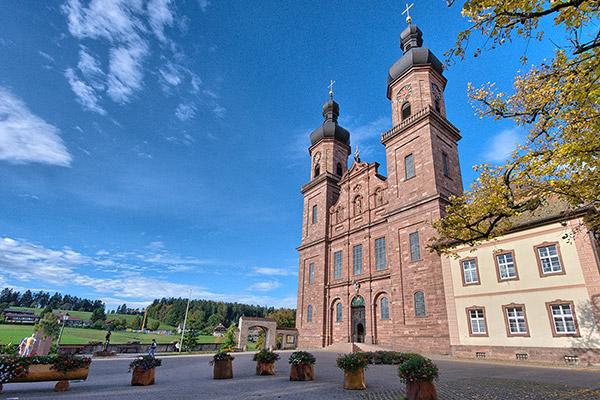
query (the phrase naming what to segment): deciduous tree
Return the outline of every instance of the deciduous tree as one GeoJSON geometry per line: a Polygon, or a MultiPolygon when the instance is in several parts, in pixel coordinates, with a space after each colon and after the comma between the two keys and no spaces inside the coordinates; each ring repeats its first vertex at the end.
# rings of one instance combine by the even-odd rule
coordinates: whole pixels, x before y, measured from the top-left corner
{"type": "MultiPolygon", "coordinates": [[[[572,207],[591,210],[584,220],[596,233],[600,227],[600,218],[597,211],[600,201],[600,83],[600,31],[598,25],[600,2],[579,0],[556,1],[536,0],[472,0],[464,2],[462,14],[472,21],[472,27],[460,33],[456,45],[448,54],[452,57],[464,57],[468,43],[475,31],[488,38],[485,45],[475,50],[475,56],[484,51],[506,44],[516,37],[532,40],[544,40],[544,32],[540,27],[541,20],[552,18],[553,29],[564,31],[565,43],[556,46],[553,57],[515,78],[513,94],[500,92],[493,83],[477,89],[470,86],[470,98],[476,102],[479,115],[500,119],[510,119],[528,132],[523,145],[518,146],[505,164],[497,166],[486,164],[475,167],[481,175],[462,196],[453,200],[446,216],[435,223],[439,235],[433,239],[430,247],[440,252],[449,252],[456,243],[473,245],[481,241],[499,236],[511,229],[516,217],[524,213],[535,214],[551,203],[559,201],[572,207]]],[[[527,62],[526,53],[521,60],[527,62]]]]}
{"type": "Polygon", "coordinates": [[[51,313],[46,313],[42,319],[37,322],[34,326],[34,331],[43,333],[44,337],[57,337],[59,333],[60,329],[60,325],[58,322],[58,318],[55,314],[51,313]]]}

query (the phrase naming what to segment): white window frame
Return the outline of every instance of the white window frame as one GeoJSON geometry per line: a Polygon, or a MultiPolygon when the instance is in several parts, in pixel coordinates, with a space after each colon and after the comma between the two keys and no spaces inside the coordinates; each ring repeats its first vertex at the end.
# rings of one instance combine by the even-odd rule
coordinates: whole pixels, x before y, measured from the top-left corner
{"type": "Polygon", "coordinates": [[[513,307],[506,307],[506,314],[509,332],[513,335],[523,335],[528,334],[526,318],[525,317],[524,308],[521,306],[515,306],[513,307]]]}
{"type": "Polygon", "coordinates": [[[572,308],[570,304],[556,304],[554,305],[550,305],[551,314],[555,333],[560,335],[565,334],[577,334],[577,328],[574,315],[572,308]],[[564,330],[562,331],[558,330],[560,325],[564,330]],[[564,312],[568,309],[568,313],[564,312]]]}
{"type": "Polygon", "coordinates": [[[514,257],[512,253],[504,253],[496,255],[499,276],[501,281],[502,280],[514,279],[517,277],[516,268],[514,260],[514,257]],[[506,258],[510,255],[510,261],[506,258]]]}
{"type": "Polygon", "coordinates": [[[483,335],[487,334],[485,320],[485,315],[483,309],[469,309],[469,321],[471,329],[471,334],[476,335],[483,335]]]}
{"type": "Polygon", "coordinates": [[[543,274],[561,273],[563,269],[560,261],[560,257],[558,251],[558,247],[554,244],[546,246],[538,247],[537,250],[543,274]],[[549,248],[553,248],[554,254],[550,254],[549,248]],[[549,266],[549,270],[546,270],[545,266],[549,266]],[[541,253],[546,250],[546,255],[541,253]],[[554,269],[557,264],[558,268],[554,269]]]}
{"type": "Polygon", "coordinates": [[[472,284],[479,283],[479,277],[477,271],[477,264],[475,259],[468,259],[470,260],[465,260],[461,262],[465,284],[472,284]]]}

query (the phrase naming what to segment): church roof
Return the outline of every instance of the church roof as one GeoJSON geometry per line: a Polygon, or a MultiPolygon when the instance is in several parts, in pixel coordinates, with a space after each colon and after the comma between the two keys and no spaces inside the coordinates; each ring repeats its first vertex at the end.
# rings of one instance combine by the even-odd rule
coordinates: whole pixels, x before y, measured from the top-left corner
{"type": "Polygon", "coordinates": [[[443,69],[442,64],[432,52],[426,47],[422,47],[422,31],[415,25],[409,24],[407,28],[400,34],[400,39],[404,55],[389,68],[387,84],[388,84],[388,98],[390,98],[390,93],[389,86],[396,80],[402,76],[413,67],[429,65],[442,75],[443,69]]]}
{"type": "Polygon", "coordinates": [[[324,138],[334,138],[339,140],[349,146],[350,144],[350,136],[349,132],[337,123],[337,118],[339,115],[339,105],[331,97],[323,106],[323,111],[324,123],[316,129],[310,134],[311,145],[314,145],[324,138]]]}

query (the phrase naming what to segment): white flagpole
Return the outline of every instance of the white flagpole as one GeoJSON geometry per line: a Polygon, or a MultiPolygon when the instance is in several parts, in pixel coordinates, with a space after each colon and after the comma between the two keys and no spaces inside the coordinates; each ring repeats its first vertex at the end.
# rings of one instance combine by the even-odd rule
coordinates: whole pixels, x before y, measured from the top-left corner
{"type": "Polygon", "coordinates": [[[183,344],[183,339],[185,331],[187,319],[189,308],[190,301],[191,297],[191,288],[190,290],[187,304],[186,311],[184,319],[183,327],[180,344],[179,352],[183,351],[182,350],[183,344]]]}

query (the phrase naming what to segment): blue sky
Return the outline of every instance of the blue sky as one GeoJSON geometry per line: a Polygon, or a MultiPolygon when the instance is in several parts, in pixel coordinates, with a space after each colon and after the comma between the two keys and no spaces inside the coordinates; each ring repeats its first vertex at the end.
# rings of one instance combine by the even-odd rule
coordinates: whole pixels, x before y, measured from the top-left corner
{"type": "MultiPolygon", "coordinates": [[[[185,297],[191,288],[192,297],[295,308],[302,208],[300,186],[310,179],[309,133],[322,123],[321,106],[328,99],[329,81],[334,80],[335,99],[340,105],[340,124],[350,131],[352,147],[359,146],[363,161],[381,163],[380,173],[387,175],[381,133],[391,128],[391,108],[386,95],[387,69],[402,55],[398,39],[406,24],[401,13],[405,5],[395,1],[370,2],[358,1],[251,2],[204,0],[76,0],[33,2],[5,0],[0,18],[0,287],[53,291],[102,300],[111,308],[123,303],[140,308],[157,297],[185,297]]],[[[471,165],[503,160],[521,134],[509,123],[478,119],[466,96],[468,81],[477,86],[490,81],[509,91],[523,50],[535,61],[547,45],[517,43],[449,66],[445,96],[448,118],[464,135],[459,147],[465,188],[474,177],[471,165]]],[[[411,10],[413,21],[423,32],[424,43],[441,59],[467,24],[456,5],[448,9],[444,1],[419,0],[411,10]]]]}

